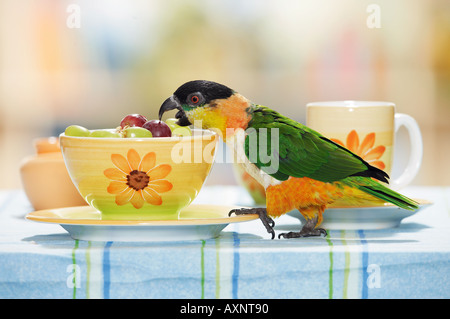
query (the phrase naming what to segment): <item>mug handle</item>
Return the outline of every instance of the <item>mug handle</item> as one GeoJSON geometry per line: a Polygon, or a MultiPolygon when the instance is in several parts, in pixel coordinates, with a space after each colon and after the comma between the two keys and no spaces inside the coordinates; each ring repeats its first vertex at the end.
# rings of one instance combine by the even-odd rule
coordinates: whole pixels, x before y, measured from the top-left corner
{"type": "Polygon", "coordinates": [[[390,182],[391,186],[391,189],[398,190],[407,185],[412,181],[417,174],[420,168],[422,160],[423,152],[423,145],[421,132],[419,127],[415,119],[409,115],[401,113],[395,113],[395,131],[396,133],[401,126],[405,126],[407,130],[409,135],[410,145],[410,155],[408,163],[406,167],[401,175],[390,182]]]}

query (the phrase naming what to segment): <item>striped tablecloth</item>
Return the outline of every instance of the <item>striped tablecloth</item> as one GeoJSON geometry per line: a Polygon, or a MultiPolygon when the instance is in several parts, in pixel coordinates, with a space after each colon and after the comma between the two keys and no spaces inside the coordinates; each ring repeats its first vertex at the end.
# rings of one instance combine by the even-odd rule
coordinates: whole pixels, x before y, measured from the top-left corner
{"type": "MultiPolygon", "coordinates": [[[[327,238],[309,238],[289,240],[272,240],[258,220],[228,225],[217,239],[152,243],[146,242],[95,242],[74,240],[58,225],[38,223],[23,219],[33,209],[22,190],[0,190],[0,298],[250,298],[450,298],[450,187],[410,187],[402,192],[412,197],[432,200],[433,205],[404,220],[399,228],[381,230],[329,231],[327,238]]],[[[203,188],[195,203],[249,205],[251,200],[242,188],[229,186],[203,188]]],[[[276,233],[300,229],[298,220],[289,215],[277,219],[276,233]]]]}

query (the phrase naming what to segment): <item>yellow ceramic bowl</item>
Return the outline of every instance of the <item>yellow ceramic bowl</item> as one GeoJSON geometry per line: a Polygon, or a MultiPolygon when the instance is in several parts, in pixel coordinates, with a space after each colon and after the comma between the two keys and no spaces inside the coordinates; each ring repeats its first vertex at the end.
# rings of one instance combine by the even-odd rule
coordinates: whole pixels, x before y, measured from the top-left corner
{"type": "Polygon", "coordinates": [[[157,138],[111,138],[77,137],[60,135],[60,142],[64,160],[70,176],[73,182],[84,199],[102,214],[102,219],[115,220],[154,220],[177,219],[181,209],[189,205],[197,195],[210,171],[215,156],[218,139],[218,135],[210,131],[202,130],[193,130],[193,136],[185,137],[157,138]]]}

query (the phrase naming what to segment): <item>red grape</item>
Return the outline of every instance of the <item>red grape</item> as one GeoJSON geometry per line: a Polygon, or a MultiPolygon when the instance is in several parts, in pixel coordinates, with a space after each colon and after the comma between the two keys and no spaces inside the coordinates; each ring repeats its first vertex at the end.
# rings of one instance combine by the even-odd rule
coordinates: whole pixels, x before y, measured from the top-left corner
{"type": "Polygon", "coordinates": [[[150,120],[145,123],[142,127],[147,129],[148,130],[152,133],[153,137],[171,137],[172,133],[170,128],[165,122],[157,120],[150,120]]]}
{"type": "Polygon", "coordinates": [[[143,115],[137,114],[129,114],[123,118],[120,124],[121,128],[125,128],[125,126],[134,127],[134,126],[141,127],[147,122],[147,120],[143,115]]]}

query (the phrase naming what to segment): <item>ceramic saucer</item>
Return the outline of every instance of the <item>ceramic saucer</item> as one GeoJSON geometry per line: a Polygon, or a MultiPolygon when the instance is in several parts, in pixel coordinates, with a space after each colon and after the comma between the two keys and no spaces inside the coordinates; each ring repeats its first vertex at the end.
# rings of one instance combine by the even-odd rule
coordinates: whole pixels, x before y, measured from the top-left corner
{"type": "MultiPolygon", "coordinates": [[[[419,204],[419,208],[413,211],[402,209],[392,204],[388,203],[376,206],[352,207],[328,207],[325,211],[321,227],[325,229],[336,230],[353,230],[360,229],[364,230],[377,229],[383,229],[397,227],[401,222],[405,218],[413,215],[424,208],[430,206],[432,203],[428,201],[415,199],[419,204]]],[[[304,223],[305,220],[298,210],[288,212],[288,215],[298,218],[304,223]]]]}
{"type": "Polygon", "coordinates": [[[228,212],[235,206],[209,205],[191,205],[180,211],[180,218],[176,220],[102,220],[100,213],[90,206],[81,206],[41,210],[30,213],[26,216],[27,219],[39,222],[59,224],[75,239],[94,241],[168,241],[199,240],[217,237],[228,224],[253,220],[258,218],[257,214],[234,216],[228,217],[228,212]]]}

